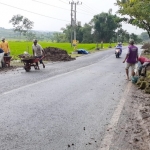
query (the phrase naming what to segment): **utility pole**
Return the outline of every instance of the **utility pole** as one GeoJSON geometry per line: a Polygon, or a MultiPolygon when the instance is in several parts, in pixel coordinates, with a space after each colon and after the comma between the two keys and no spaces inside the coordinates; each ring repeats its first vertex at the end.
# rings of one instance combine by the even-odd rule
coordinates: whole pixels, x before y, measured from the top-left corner
{"type": "Polygon", "coordinates": [[[74,8],[74,39],[76,42],[76,22],[77,18],[76,20],[77,16],[76,18],[77,9],[77,5],[83,5],[81,4],[83,3],[78,1],[74,3],[75,7],[74,8]]]}
{"type": "Polygon", "coordinates": [[[73,1],[68,3],[71,4],[71,40],[70,38],[71,42],[71,48],[72,46],[73,36],[72,32],[73,22],[73,8],[74,2],[73,1]]]}
{"type": "Polygon", "coordinates": [[[74,39],[76,42],[76,9],[77,3],[73,4],[75,5],[74,10],[74,39]]]}
{"type": "Polygon", "coordinates": [[[72,46],[72,40],[76,41],[76,15],[77,11],[76,8],[77,10],[77,5],[82,4],[82,2],[76,1],[78,2],[74,2],[73,0],[70,2],[68,3],[71,4],[71,48],[72,46]],[[72,29],[74,32],[74,37],[73,39],[72,33],[72,29]],[[74,12],[74,13],[73,14],[73,12],[74,12]]]}

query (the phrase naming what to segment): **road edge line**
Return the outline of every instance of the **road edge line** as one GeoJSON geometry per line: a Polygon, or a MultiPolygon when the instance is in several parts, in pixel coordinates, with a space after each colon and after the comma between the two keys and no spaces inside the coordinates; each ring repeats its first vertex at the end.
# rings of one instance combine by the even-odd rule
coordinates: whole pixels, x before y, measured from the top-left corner
{"type": "Polygon", "coordinates": [[[115,129],[116,129],[120,116],[126,100],[126,96],[127,96],[132,85],[133,84],[129,82],[127,85],[122,97],[121,98],[121,99],[111,119],[110,123],[107,128],[105,135],[102,141],[99,149],[97,150],[109,150],[111,145],[115,129]]]}

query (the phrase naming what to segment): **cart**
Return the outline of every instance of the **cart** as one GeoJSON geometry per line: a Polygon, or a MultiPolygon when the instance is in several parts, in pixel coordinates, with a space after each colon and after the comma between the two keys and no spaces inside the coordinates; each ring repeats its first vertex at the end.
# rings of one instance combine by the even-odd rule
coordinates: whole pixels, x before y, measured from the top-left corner
{"type": "Polygon", "coordinates": [[[4,65],[8,67],[10,67],[10,62],[12,57],[10,56],[6,56],[2,57],[4,58],[4,65]]]}
{"type": "Polygon", "coordinates": [[[21,60],[24,64],[24,70],[25,68],[26,72],[29,72],[31,70],[31,66],[33,66],[35,70],[40,70],[38,63],[40,60],[44,58],[44,56],[41,58],[34,57],[32,58],[22,58],[21,60]]]}

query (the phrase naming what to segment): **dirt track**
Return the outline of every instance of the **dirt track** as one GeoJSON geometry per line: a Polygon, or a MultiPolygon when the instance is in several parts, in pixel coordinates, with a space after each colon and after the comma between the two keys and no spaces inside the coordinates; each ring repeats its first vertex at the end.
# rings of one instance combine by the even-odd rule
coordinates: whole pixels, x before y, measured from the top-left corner
{"type": "Polygon", "coordinates": [[[137,90],[137,87],[133,85],[132,87],[124,108],[119,122],[117,131],[115,133],[114,139],[112,143],[112,147],[111,150],[149,150],[150,148],[150,103],[150,95],[146,94],[144,94],[141,90],[137,90]]]}

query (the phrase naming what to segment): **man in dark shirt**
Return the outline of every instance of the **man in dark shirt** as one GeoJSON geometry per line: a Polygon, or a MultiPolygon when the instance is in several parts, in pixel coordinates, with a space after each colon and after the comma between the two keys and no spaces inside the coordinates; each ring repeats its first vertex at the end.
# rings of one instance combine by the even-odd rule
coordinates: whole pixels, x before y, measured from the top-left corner
{"type": "Polygon", "coordinates": [[[129,78],[129,69],[131,66],[132,70],[131,76],[134,76],[135,71],[134,73],[135,65],[138,61],[138,49],[134,44],[134,40],[130,40],[129,44],[130,44],[128,48],[128,52],[123,62],[124,64],[126,60],[126,70],[127,80],[131,80],[129,78]]]}

